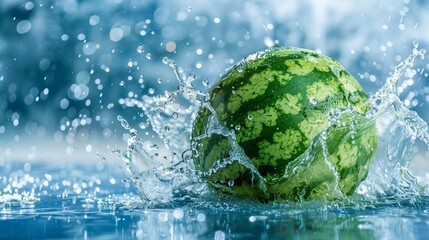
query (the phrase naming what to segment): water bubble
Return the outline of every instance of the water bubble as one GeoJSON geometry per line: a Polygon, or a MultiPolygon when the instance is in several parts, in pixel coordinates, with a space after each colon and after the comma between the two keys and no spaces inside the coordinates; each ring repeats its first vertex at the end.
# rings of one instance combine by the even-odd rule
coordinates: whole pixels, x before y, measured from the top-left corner
{"type": "Polygon", "coordinates": [[[177,112],[173,112],[173,115],[172,113],[173,118],[177,118],[178,117],[178,113],[177,112]]]}
{"type": "Polygon", "coordinates": [[[152,58],[152,54],[151,53],[147,53],[145,57],[147,58],[145,59],[151,60],[152,58]]]}
{"type": "Polygon", "coordinates": [[[254,216],[250,216],[249,219],[250,222],[255,222],[256,221],[256,217],[254,216]]]}
{"type": "Polygon", "coordinates": [[[148,90],[149,94],[154,94],[155,93],[155,89],[153,88],[149,88],[148,90]]]}

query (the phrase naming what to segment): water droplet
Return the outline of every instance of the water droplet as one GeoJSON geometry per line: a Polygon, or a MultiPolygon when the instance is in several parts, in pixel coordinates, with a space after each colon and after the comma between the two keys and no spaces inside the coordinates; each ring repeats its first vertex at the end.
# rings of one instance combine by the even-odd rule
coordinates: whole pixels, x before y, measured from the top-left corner
{"type": "Polygon", "coordinates": [[[29,172],[31,171],[31,164],[28,162],[24,164],[24,171],[28,173],[29,172]]]}
{"type": "Polygon", "coordinates": [[[188,76],[188,81],[191,82],[195,80],[196,79],[196,75],[194,73],[190,73],[188,76]]]}
{"type": "Polygon", "coordinates": [[[229,180],[228,182],[228,186],[232,187],[234,184],[234,180],[229,180]]]}
{"type": "Polygon", "coordinates": [[[175,112],[172,114],[173,118],[177,118],[178,117],[178,113],[176,112],[175,112]]]}
{"type": "Polygon", "coordinates": [[[206,219],[206,217],[204,213],[199,213],[197,216],[198,223],[199,222],[204,222],[206,219]]]}
{"type": "Polygon", "coordinates": [[[179,209],[175,209],[173,212],[173,215],[175,219],[182,219],[184,215],[184,213],[182,209],[178,208],[179,209]]]}
{"type": "Polygon", "coordinates": [[[352,103],[357,103],[359,101],[359,97],[355,95],[353,95],[349,97],[349,101],[352,103]]]}
{"type": "Polygon", "coordinates": [[[205,87],[207,87],[209,85],[209,81],[206,79],[204,80],[202,81],[204,82],[202,82],[205,87]]]}
{"type": "Polygon", "coordinates": [[[192,7],[187,7],[187,11],[190,12],[192,11],[192,7]]]}
{"type": "Polygon", "coordinates": [[[313,97],[312,96],[309,100],[312,105],[316,105],[318,102],[316,98],[313,97]]]}
{"type": "Polygon", "coordinates": [[[249,114],[248,117],[249,120],[253,120],[253,115],[251,114],[249,114]]]}
{"type": "Polygon", "coordinates": [[[137,52],[140,53],[140,54],[144,52],[144,46],[143,45],[139,45],[137,48],[137,52]]]}
{"type": "Polygon", "coordinates": [[[223,231],[219,230],[215,232],[215,235],[214,240],[225,240],[226,238],[225,233],[223,231]]]}
{"type": "Polygon", "coordinates": [[[154,94],[155,93],[155,89],[153,88],[149,88],[148,90],[149,94],[154,94]]]}
{"type": "Polygon", "coordinates": [[[165,64],[169,64],[170,59],[167,57],[163,57],[162,62],[165,64]]]}
{"type": "Polygon", "coordinates": [[[162,82],[161,78],[158,78],[157,80],[158,84],[162,84],[162,82]]]}
{"type": "Polygon", "coordinates": [[[146,59],[151,60],[152,58],[152,57],[151,53],[147,53],[146,55],[146,59]]]}
{"type": "Polygon", "coordinates": [[[241,127],[238,123],[235,127],[235,130],[239,131],[241,128],[241,127]]]}

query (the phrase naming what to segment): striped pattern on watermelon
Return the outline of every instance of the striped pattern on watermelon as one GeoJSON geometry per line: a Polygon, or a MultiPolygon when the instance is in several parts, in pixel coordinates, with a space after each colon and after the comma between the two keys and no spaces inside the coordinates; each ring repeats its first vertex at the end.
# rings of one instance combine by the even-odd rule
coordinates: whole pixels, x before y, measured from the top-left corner
{"type": "MultiPolygon", "coordinates": [[[[235,131],[237,141],[259,172],[267,181],[267,190],[261,190],[249,170],[245,167],[235,162],[222,169],[206,175],[206,179],[214,186],[229,194],[258,199],[273,199],[277,197],[296,200],[294,195],[305,190],[309,199],[333,190],[333,185],[329,187],[322,186],[323,190],[316,189],[324,180],[323,174],[329,174],[319,162],[325,159],[320,151],[311,164],[321,165],[313,170],[300,171],[301,175],[306,172],[313,174],[304,174],[300,181],[289,174],[287,179],[283,178],[288,165],[303,154],[317,136],[327,129],[329,112],[334,109],[343,109],[350,105],[356,111],[355,115],[364,114],[370,106],[366,103],[366,95],[358,83],[337,61],[309,50],[290,48],[273,48],[268,50],[251,55],[230,69],[210,91],[211,97],[209,102],[215,111],[217,117],[226,127],[235,131]],[[228,180],[234,180],[234,186],[227,185],[228,180]],[[315,180],[315,175],[322,175],[320,180],[315,180]],[[299,183],[292,188],[292,180],[299,183]]],[[[377,143],[377,134],[374,124],[357,124],[362,128],[355,130],[357,136],[350,136],[350,126],[334,127],[329,130],[327,141],[330,159],[339,173],[339,181],[342,192],[350,195],[366,175],[370,161],[373,157],[377,143]]],[[[220,134],[213,134],[196,142],[198,154],[194,159],[195,167],[203,172],[210,170],[216,161],[229,156],[231,149],[230,139],[220,134]]],[[[211,112],[203,107],[195,121],[193,136],[199,136],[205,133],[211,112]]],[[[356,123],[364,121],[363,117],[346,116],[344,121],[349,123],[348,117],[353,118],[356,123]]],[[[316,143],[314,153],[318,148],[316,143]]]]}

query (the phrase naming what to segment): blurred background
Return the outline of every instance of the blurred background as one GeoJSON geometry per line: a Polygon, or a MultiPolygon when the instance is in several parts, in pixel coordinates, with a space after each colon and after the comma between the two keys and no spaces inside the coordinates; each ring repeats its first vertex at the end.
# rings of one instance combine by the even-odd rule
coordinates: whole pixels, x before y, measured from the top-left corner
{"type": "MultiPolygon", "coordinates": [[[[125,149],[127,132],[120,124],[116,116],[121,115],[144,135],[145,125],[139,109],[123,107],[124,98],[156,95],[178,87],[172,68],[162,63],[163,56],[173,60],[188,73],[196,73],[195,85],[197,89],[208,90],[203,81],[208,81],[210,86],[227,67],[249,54],[275,45],[300,47],[316,50],[339,61],[357,78],[369,95],[382,86],[397,64],[411,53],[415,40],[425,49],[429,42],[429,2],[420,0],[387,1],[383,0],[356,1],[352,0],[337,1],[303,0],[299,1],[225,0],[212,1],[122,0],[60,0],[1,0],[0,5],[0,166],[7,170],[8,163],[14,161],[60,161],[64,164],[84,159],[86,164],[92,164],[102,172],[107,161],[117,162],[120,158],[117,153],[125,149]]],[[[427,75],[429,67],[427,60],[419,60],[416,64],[419,73],[407,73],[401,83],[401,96],[408,108],[416,110],[422,118],[429,122],[429,81],[427,75]]],[[[423,150],[421,159],[427,159],[429,154],[423,150]]]]}

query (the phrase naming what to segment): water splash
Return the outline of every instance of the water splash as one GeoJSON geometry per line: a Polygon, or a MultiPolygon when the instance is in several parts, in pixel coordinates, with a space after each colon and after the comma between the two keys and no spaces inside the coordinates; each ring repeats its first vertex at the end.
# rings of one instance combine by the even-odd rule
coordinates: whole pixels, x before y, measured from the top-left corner
{"type": "MultiPolygon", "coordinates": [[[[130,127],[126,120],[118,115],[118,119],[124,128],[129,131],[128,148],[123,157],[132,179],[141,192],[141,197],[149,203],[162,204],[170,204],[176,200],[188,200],[194,198],[202,198],[211,196],[210,188],[201,180],[201,176],[212,173],[236,161],[250,170],[262,190],[264,190],[266,181],[259,173],[255,167],[235,140],[235,128],[229,129],[219,122],[214,111],[208,103],[210,97],[208,93],[194,89],[193,82],[198,78],[193,74],[188,75],[172,60],[165,57],[162,62],[171,67],[175,74],[179,86],[173,92],[151,97],[145,96],[141,99],[128,98],[125,102],[126,107],[137,107],[143,110],[154,130],[163,144],[157,145],[150,140],[139,139],[136,129],[130,127]],[[215,133],[228,137],[232,150],[229,157],[225,159],[219,159],[209,171],[205,173],[195,171],[192,159],[193,154],[198,154],[191,142],[192,124],[198,111],[203,108],[209,109],[213,114],[205,134],[195,139],[203,138],[215,133]]],[[[412,53],[396,67],[394,72],[386,81],[385,85],[368,98],[372,108],[365,116],[369,122],[376,122],[379,133],[379,144],[376,155],[366,179],[359,187],[352,198],[357,199],[362,198],[373,201],[385,201],[390,198],[397,202],[399,199],[416,197],[427,193],[424,187],[420,186],[407,168],[411,160],[413,147],[417,139],[429,146],[429,133],[427,123],[419,117],[417,113],[407,108],[399,96],[398,83],[407,69],[413,68],[414,61],[418,57],[423,60],[426,50],[417,48],[419,44],[415,43],[412,53]]],[[[310,164],[313,159],[311,145],[308,150],[295,161],[287,166],[284,177],[292,174],[296,174],[310,164]]],[[[344,196],[338,186],[339,176],[327,153],[326,139],[326,130],[314,142],[321,141],[326,163],[333,173],[337,183],[335,190],[339,195],[344,196]]],[[[332,111],[330,123],[338,122],[342,115],[354,111],[351,107],[344,110],[332,111]]],[[[354,126],[350,126],[352,133],[354,126]]],[[[254,54],[250,57],[259,57],[254,54]]],[[[227,184],[233,186],[234,182],[227,184]]]]}
{"type": "Polygon", "coordinates": [[[413,148],[417,139],[429,146],[429,133],[427,123],[414,111],[408,109],[400,98],[398,90],[398,83],[407,68],[412,68],[416,57],[420,57],[422,61],[427,50],[423,49],[418,50],[418,43],[414,43],[414,48],[411,54],[396,67],[394,72],[387,80],[384,86],[371,96],[369,100],[373,106],[372,110],[368,112],[368,118],[374,118],[377,122],[377,128],[379,132],[379,145],[374,162],[366,180],[362,184],[356,192],[372,199],[391,198],[397,199],[402,198],[412,198],[423,194],[427,194],[425,188],[419,185],[414,177],[408,172],[408,166],[412,158],[413,148]]]}
{"type": "Polygon", "coordinates": [[[168,204],[178,200],[183,200],[197,197],[197,195],[208,191],[207,186],[200,181],[198,174],[194,170],[190,151],[190,139],[192,128],[192,123],[198,110],[208,98],[208,94],[194,89],[192,83],[197,77],[193,74],[186,75],[184,71],[176,65],[174,61],[164,56],[163,63],[171,67],[174,72],[179,85],[174,91],[165,94],[152,97],[144,96],[142,100],[127,98],[124,104],[129,107],[137,107],[143,110],[156,134],[163,144],[158,145],[149,140],[145,141],[137,137],[137,130],[129,127],[127,121],[118,115],[118,119],[124,128],[129,131],[128,147],[124,157],[125,164],[133,181],[139,189],[143,199],[149,202],[159,204],[168,204]]]}

